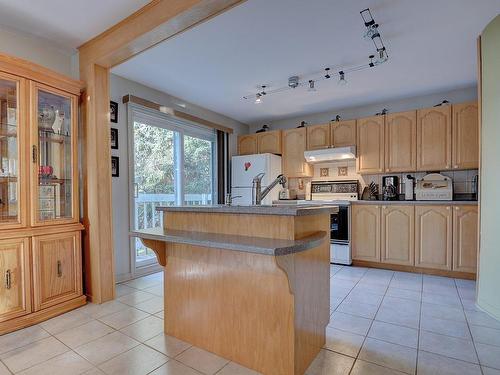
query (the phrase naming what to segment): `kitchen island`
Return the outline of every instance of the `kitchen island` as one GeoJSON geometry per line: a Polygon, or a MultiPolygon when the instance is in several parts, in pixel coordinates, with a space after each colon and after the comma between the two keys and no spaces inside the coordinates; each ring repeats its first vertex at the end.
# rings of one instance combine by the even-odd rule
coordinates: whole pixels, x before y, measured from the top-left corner
{"type": "Polygon", "coordinates": [[[132,236],[139,237],[145,246],[153,250],[164,269],[164,327],[165,333],[267,375],[302,375],[325,343],[325,328],[329,321],[329,291],[330,287],[329,242],[330,214],[333,208],[321,207],[245,206],[188,206],[184,207],[159,207],[163,214],[164,228],[131,232],[132,236]]]}

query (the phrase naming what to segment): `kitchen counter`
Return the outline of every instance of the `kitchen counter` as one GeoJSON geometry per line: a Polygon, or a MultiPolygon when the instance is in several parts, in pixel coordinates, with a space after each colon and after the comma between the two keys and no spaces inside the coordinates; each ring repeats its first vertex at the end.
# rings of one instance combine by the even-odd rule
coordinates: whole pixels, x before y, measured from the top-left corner
{"type": "Polygon", "coordinates": [[[129,234],[139,238],[146,247],[153,250],[164,269],[164,289],[165,333],[264,374],[303,375],[326,342],[325,330],[330,318],[330,215],[338,207],[310,205],[232,206],[201,206],[159,207],[163,215],[163,228],[134,231],[129,234]]]}
{"type": "Polygon", "coordinates": [[[444,206],[453,205],[478,205],[478,201],[469,201],[471,200],[460,201],[456,200],[452,201],[418,201],[414,200],[410,201],[402,200],[404,201],[395,201],[373,200],[359,200],[351,203],[355,204],[376,205],[381,205],[385,206],[390,205],[440,205],[444,206]]]}
{"type": "Polygon", "coordinates": [[[158,211],[168,212],[205,213],[224,213],[228,214],[261,215],[298,216],[308,216],[322,214],[328,214],[332,212],[332,208],[320,204],[304,205],[305,206],[297,205],[274,204],[272,205],[231,205],[191,206],[167,206],[157,207],[158,211]]]}

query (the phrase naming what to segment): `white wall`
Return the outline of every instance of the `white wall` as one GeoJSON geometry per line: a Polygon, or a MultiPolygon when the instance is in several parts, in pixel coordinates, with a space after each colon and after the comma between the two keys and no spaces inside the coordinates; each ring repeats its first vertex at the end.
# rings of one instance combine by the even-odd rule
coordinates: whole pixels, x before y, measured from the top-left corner
{"type": "Polygon", "coordinates": [[[128,165],[128,149],[127,126],[126,105],[122,103],[122,97],[129,94],[149,100],[165,106],[176,107],[176,103],[185,103],[187,107],[178,109],[188,113],[233,129],[234,133],[230,138],[232,152],[236,153],[236,138],[238,134],[248,134],[248,126],[234,120],[159,91],[150,88],[140,84],[112,74],[110,81],[110,92],[111,100],[118,103],[118,123],[111,123],[111,127],[118,128],[119,134],[119,149],[111,152],[113,156],[120,156],[120,176],[112,179],[113,206],[113,218],[115,257],[115,273],[118,281],[131,278],[132,266],[129,248],[129,239],[128,234],[129,230],[128,165]]]}
{"type": "MultiPolygon", "coordinates": [[[[272,130],[277,129],[283,129],[296,127],[300,125],[301,121],[305,121],[309,124],[317,124],[329,122],[338,114],[344,119],[355,119],[373,115],[385,108],[392,112],[398,112],[433,106],[445,99],[453,103],[458,103],[477,99],[477,88],[475,86],[451,91],[446,91],[438,93],[384,102],[375,102],[371,105],[339,109],[332,106],[332,110],[320,113],[268,122],[272,130]]],[[[250,125],[250,131],[253,132],[262,127],[263,123],[250,125]]]]}
{"type": "Polygon", "coordinates": [[[0,25],[0,52],[4,53],[30,61],[60,73],[77,79],[79,77],[78,66],[78,54],[77,50],[72,50],[60,48],[54,43],[42,38],[5,27],[0,25]]]}
{"type": "Polygon", "coordinates": [[[500,132],[500,14],[486,27],[481,37],[482,63],[482,116],[480,190],[481,209],[480,216],[480,252],[478,294],[477,303],[484,309],[500,320],[500,238],[499,223],[500,201],[499,197],[500,175],[500,150],[499,146],[500,132]]]}

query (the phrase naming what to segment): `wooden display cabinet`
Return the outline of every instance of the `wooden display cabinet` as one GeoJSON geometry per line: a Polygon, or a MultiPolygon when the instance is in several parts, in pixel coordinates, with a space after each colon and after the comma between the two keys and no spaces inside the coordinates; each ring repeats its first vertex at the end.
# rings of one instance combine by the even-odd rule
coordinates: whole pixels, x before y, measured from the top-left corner
{"type": "Polygon", "coordinates": [[[68,78],[26,61],[0,54],[0,285],[0,335],[18,329],[35,324],[84,304],[87,300],[82,291],[82,276],[81,231],[83,227],[79,220],[78,153],[78,100],[82,86],[80,82],[68,78]]]}

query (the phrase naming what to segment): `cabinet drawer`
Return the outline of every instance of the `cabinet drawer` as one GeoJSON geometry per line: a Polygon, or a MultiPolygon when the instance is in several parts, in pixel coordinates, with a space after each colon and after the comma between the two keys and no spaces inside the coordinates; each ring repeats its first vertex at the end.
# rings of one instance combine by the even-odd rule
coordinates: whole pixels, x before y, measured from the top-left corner
{"type": "Polygon", "coordinates": [[[29,267],[29,239],[13,239],[11,240],[0,240],[0,322],[4,321],[27,314],[31,312],[31,287],[29,267]]]}
{"type": "Polygon", "coordinates": [[[33,237],[33,266],[34,288],[34,307],[36,311],[58,304],[65,301],[82,295],[81,264],[81,254],[80,231],[33,237]]]}

